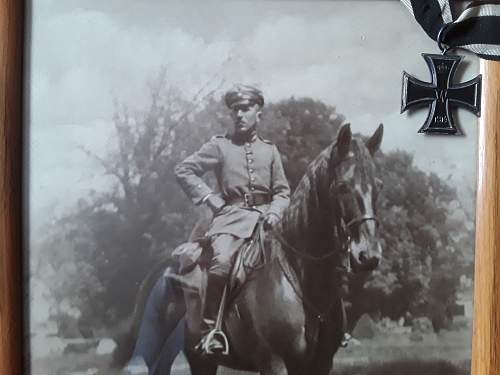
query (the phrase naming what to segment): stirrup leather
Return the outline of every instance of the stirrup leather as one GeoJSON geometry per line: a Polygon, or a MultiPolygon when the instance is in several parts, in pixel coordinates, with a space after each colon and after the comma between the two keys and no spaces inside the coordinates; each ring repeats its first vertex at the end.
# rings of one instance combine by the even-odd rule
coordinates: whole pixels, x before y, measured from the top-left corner
{"type": "Polygon", "coordinates": [[[347,332],[345,333],[344,334],[340,344],[340,347],[344,348],[348,347],[349,343],[352,338],[352,336],[348,333],[347,332]]]}
{"type": "Polygon", "coordinates": [[[202,338],[200,342],[196,347],[197,350],[201,350],[203,354],[204,353],[208,355],[218,354],[227,355],[229,354],[229,343],[226,334],[222,331],[224,314],[228,291],[228,284],[224,288],[218,311],[217,318],[215,323],[215,327],[211,330],[202,338]],[[210,345],[214,341],[222,344],[223,350],[219,353],[220,352],[215,353],[211,350],[210,345]]]}

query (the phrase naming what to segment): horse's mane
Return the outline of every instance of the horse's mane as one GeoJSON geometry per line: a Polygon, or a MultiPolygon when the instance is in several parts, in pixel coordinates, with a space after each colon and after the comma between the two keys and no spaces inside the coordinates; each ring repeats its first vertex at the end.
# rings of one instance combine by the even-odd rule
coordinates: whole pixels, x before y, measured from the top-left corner
{"type": "MultiPolygon", "coordinates": [[[[321,152],[308,166],[302,178],[291,196],[290,205],[284,212],[281,227],[282,234],[288,239],[290,243],[294,243],[306,250],[313,252],[321,251],[325,243],[331,243],[339,239],[334,221],[339,222],[337,215],[330,201],[332,198],[329,193],[329,188],[336,173],[332,173],[331,157],[336,154],[337,145],[335,141],[321,152]]],[[[368,184],[369,176],[373,174],[374,163],[367,163],[363,160],[371,159],[369,152],[362,137],[354,136],[351,142],[350,153],[355,161],[355,165],[363,184],[368,184]]]]}
{"type": "Polygon", "coordinates": [[[329,166],[330,162],[330,157],[334,143],[321,152],[307,167],[305,172],[294,191],[291,197],[289,207],[284,211],[281,225],[282,232],[290,241],[296,243],[301,239],[306,243],[311,243],[308,237],[321,233],[321,222],[328,207],[321,207],[321,197],[328,193],[330,178],[329,166]]]}

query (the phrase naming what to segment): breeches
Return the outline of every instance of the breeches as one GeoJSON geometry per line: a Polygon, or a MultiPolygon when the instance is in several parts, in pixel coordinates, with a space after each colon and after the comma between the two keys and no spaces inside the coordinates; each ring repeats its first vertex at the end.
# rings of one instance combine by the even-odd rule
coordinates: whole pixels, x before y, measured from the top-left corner
{"type": "Polygon", "coordinates": [[[230,273],[233,260],[236,253],[240,246],[244,243],[245,239],[243,238],[239,238],[229,234],[218,234],[213,237],[211,244],[213,250],[213,254],[209,268],[209,273],[223,277],[227,277],[230,273]]]}

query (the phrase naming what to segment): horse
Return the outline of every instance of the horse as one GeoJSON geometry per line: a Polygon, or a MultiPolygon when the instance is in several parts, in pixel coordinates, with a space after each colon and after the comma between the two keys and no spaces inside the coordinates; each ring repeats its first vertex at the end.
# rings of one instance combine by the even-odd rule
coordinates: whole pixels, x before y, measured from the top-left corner
{"type": "Polygon", "coordinates": [[[343,311],[341,292],[339,288],[339,258],[348,253],[353,271],[367,273],[376,268],[382,257],[382,251],[377,234],[376,202],[379,188],[373,156],[380,146],[383,135],[382,123],[368,139],[353,135],[349,123],[341,127],[335,140],[311,162],[292,195],[290,203],[277,227],[265,234],[263,244],[271,258],[263,266],[253,271],[235,299],[227,307],[224,322],[224,330],[230,342],[230,351],[228,356],[204,356],[192,349],[200,339],[199,324],[200,300],[196,291],[183,292],[163,275],[167,263],[160,263],[145,281],[139,294],[134,321],[135,333],[145,327],[139,324],[147,298],[158,285],[164,285],[160,295],[161,307],[150,307],[161,317],[163,338],[171,338],[167,343],[155,341],[154,356],[168,358],[163,372],[153,369],[152,358],[148,358],[149,374],[169,374],[171,365],[178,352],[183,350],[193,375],[216,375],[218,366],[224,366],[239,370],[257,372],[263,375],[327,375],[331,372],[334,356],[340,345],[342,337],[343,311]]]}

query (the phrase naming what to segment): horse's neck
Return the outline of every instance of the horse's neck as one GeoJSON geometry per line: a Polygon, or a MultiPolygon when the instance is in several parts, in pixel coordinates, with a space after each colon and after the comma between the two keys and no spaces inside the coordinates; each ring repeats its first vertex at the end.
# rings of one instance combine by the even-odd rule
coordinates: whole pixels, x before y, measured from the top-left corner
{"type": "Polygon", "coordinates": [[[325,313],[332,305],[338,283],[336,277],[336,267],[338,258],[336,254],[321,260],[308,260],[307,257],[316,257],[333,252],[338,245],[333,228],[329,227],[328,222],[319,209],[313,209],[310,205],[300,204],[295,206],[295,212],[291,212],[282,223],[279,229],[280,233],[284,240],[281,246],[282,261],[286,261],[297,276],[298,286],[301,290],[305,299],[311,303],[318,310],[325,313]]]}
{"type": "Polygon", "coordinates": [[[324,160],[319,159],[314,162],[300,182],[293,195],[289,206],[285,211],[279,229],[283,237],[291,244],[302,252],[312,256],[332,251],[337,242],[338,234],[335,227],[336,220],[332,220],[332,217],[335,213],[330,210],[331,205],[329,201],[328,184],[329,178],[325,178],[326,168],[324,160]]]}
{"type": "Polygon", "coordinates": [[[337,258],[336,254],[323,260],[306,260],[307,257],[317,257],[340,250],[340,240],[332,216],[336,213],[331,212],[328,191],[331,180],[328,169],[329,165],[327,156],[331,153],[327,152],[322,154],[312,162],[293,194],[290,205],[285,211],[279,230],[287,245],[282,245],[284,258],[295,271],[305,298],[321,310],[325,310],[334,297],[337,282],[335,269],[337,258]],[[300,254],[304,254],[303,258],[300,254]]]}
{"type": "Polygon", "coordinates": [[[305,304],[311,304],[314,309],[312,313],[325,313],[329,311],[333,305],[336,294],[338,282],[336,269],[337,263],[337,259],[335,255],[321,260],[313,260],[303,257],[299,254],[307,254],[307,249],[294,246],[290,239],[285,239],[284,243],[281,243],[280,260],[288,265],[295,277],[291,281],[296,283],[295,287],[299,289],[305,304]]]}
{"type": "Polygon", "coordinates": [[[305,298],[312,303],[317,311],[323,313],[331,309],[336,293],[337,284],[335,266],[335,261],[331,259],[322,261],[303,262],[302,267],[302,274],[301,278],[302,286],[302,290],[305,298]]]}
{"type": "Polygon", "coordinates": [[[289,207],[285,210],[280,228],[282,235],[286,238],[288,242],[301,249],[309,253],[313,253],[318,250],[318,242],[322,242],[328,236],[328,232],[325,215],[325,208],[320,208],[320,203],[316,191],[316,186],[312,185],[316,182],[303,179],[294,193],[289,207]]]}

